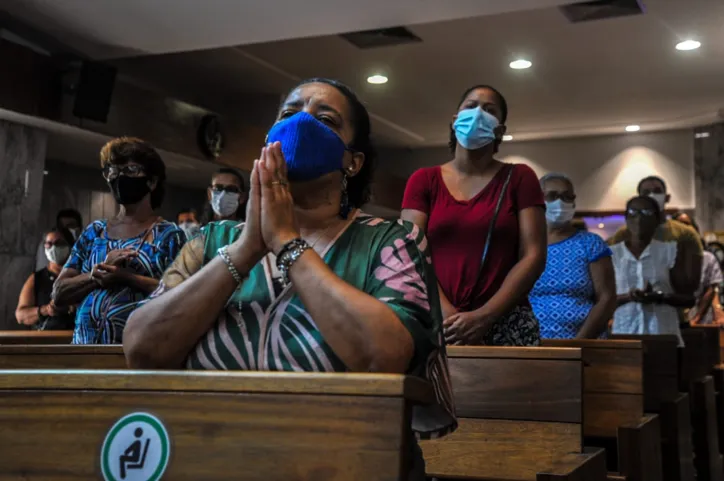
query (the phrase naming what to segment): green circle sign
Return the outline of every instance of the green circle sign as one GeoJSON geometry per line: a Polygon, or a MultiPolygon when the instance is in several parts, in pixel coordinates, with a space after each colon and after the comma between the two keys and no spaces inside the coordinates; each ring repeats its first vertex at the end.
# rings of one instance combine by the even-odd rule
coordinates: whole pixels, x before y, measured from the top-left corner
{"type": "Polygon", "coordinates": [[[168,434],[160,419],[148,413],[139,412],[129,414],[118,420],[112,427],[105,438],[101,451],[101,467],[103,476],[106,481],[158,481],[165,471],[168,464],[170,453],[170,443],[168,434]]]}

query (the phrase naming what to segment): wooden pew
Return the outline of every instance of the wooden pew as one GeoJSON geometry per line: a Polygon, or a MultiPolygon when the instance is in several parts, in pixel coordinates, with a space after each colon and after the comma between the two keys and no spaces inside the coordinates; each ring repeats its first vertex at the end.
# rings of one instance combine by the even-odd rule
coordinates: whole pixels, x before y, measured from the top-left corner
{"type": "Polygon", "coordinates": [[[580,349],[525,347],[448,347],[449,366],[460,426],[455,433],[440,439],[421,442],[429,477],[498,480],[586,480],[597,481],[606,479],[605,454],[602,450],[587,452],[582,447],[583,409],[582,405],[583,369],[580,349]]]}
{"type": "Polygon", "coordinates": [[[609,469],[618,471],[630,481],[658,481],[662,479],[662,465],[659,415],[644,415],[644,402],[643,342],[631,340],[544,340],[543,346],[556,347],[581,348],[584,363],[583,428],[586,443],[611,449],[616,456],[610,457],[609,469]]]}
{"type": "Polygon", "coordinates": [[[715,386],[712,374],[719,359],[718,331],[708,327],[695,327],[680,330],[685,344],[680,356],[680,388],[689,393],[691,401],[691,417],[694,451],[694,460],[698,481],[724,481],[724,461],[720,451],[715,386]]]}
{"type": "Polygon", "coordinates": [[[644,404],[644,411],[648,413],[657,413],[660,419],[662,451],[663,480],[668,481],[693,481],[695,477],[690,412],[690,399],[688,394],[679,392],[678,337],[671,335],[614,335],[611,340],[637,340],[643,344],[644,404]]]}
{"type": "Polygon", "coordinates": [[[73,334],[73,330],[63,331],[44,331],[22,330],[14,330],[10,331],[0,331],[0,345],[11,344],[70,344],[73,334]]]}
{"type": "Polygon", "coordinates": [[[224,481],[232,478],[249,481],[288,480],[407,480],[404,461],[410,446],[409,423],[413,403],[428,403],[434,399],[430,385],[418,379],[399,375],[243,372],[202,372],[2,370],[0,374],[0,479],[63,481],[74,479],[103,479],[102,471],[110,471],[118,479],[119,464],[150,474],[145,479],[224,481]],[[119,459],[135,439],[151,444],[141,463],[119,459]],[[164,458],[169,460],[164,474],[162,467],[164,458]]]}
{"type": "Polygon", "coordinates": [[[0,345],[0,369],[125,369],[127,366],[121,345],[0,345]]]}

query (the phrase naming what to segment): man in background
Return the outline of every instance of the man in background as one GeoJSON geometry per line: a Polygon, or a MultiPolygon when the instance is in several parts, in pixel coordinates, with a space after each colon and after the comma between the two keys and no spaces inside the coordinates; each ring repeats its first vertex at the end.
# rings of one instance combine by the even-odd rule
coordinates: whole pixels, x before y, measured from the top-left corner
{"type": "MultiPolygon", "coordinates": [[[[61,229],[66,228],[72,235],[75,242],[83,231],[83,220],[81,214],[77,210],[68,208],[60,210],[56,215],[56,228],[61,229]]],[[[42,239],[38,246],[36,253],[36,271],[44,269],[48,266],[48,261],[45,254],[44,239],[42,239]]]]}
{"type": "Polygon", "coordinates": [[[179,227],[183,230],[186,235],[187,240],[190,239],[200,231],[200,224],[198,220],[196,210],[192,208],[185,208],[178,212],[176,222],[179,227]]]}
{"type": "MultiPolygon", "coordinates": [[[[681,286],[679,293],[684,294],[694,295],[699,287],[702,269],[703,247],[699,236],[696,231],[689,226],[675,220],[669,219],[664,215],[664,221],[658,226],[653,239],[665,242],[675,241],[677,245],[677,258],[682,260],[686,274],[686,284],[681,286]]],[[[662,213],[665,213],[666,205],[670,200],[665,181],[658,176],[649,176],[639,182],[637,190],[640,196],[647,196],[656,200],[662,213]]],[[[627,228],[623,227],[607,241],[610,246],[625,240],[630,233],[627,228]]]]}

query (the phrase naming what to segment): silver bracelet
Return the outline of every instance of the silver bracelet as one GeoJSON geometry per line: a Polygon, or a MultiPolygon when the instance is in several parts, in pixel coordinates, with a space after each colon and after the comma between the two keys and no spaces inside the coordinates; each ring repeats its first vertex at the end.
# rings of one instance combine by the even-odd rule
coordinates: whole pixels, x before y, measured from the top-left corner
{"type": "Polygon", "coordinates": [[[289,270],[293,265],[301,256],[306,250],[311,249],[311,247],[307,242],[300,238],[297,238],[287,243],[281,250],[276,260],[276,265],[282,276],[281,282],[283,286],[289,285],[289,270]]]}
{"type": "Polygon", "coordinates": [[[229,255],[228,250],[228,246],[225,246],[218,249],[217,253],[226,265],[228,269],[235,281],[239,284],[243,283],[243,278],[238,271],[232,261],[229,255]]]}

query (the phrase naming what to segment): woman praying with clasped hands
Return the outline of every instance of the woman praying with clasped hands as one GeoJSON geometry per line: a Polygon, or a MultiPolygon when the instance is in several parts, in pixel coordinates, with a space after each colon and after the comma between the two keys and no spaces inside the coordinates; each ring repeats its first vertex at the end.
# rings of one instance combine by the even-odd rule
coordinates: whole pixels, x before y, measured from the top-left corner
{"type": "MultiPolygon", "coordinates": [[[[376,154],[370,142],[370,120],[365,108],[348,88],[333,80],[315,79],[301,83],[287,97],[252,170],[246,220],[242,225],[232,221],[211,222],[187,244],[163,278],[158,290],[130,317],[124,335],[124,349],[130,366],[138,368],[177,368],[293,371],[405,373],[425,378],[436,386],[437,404],[416,408],[409,433],[424,437],[443,434],[455,428],[452,399],[441,331],[442,318],[434,277],[424,249],[424,235],[413,224],[374,218],[358,211],[368,198],[376,154]]],[[[411,441],[410,479],[424,480],[424,462],[417,444],[411,441]]]]}

